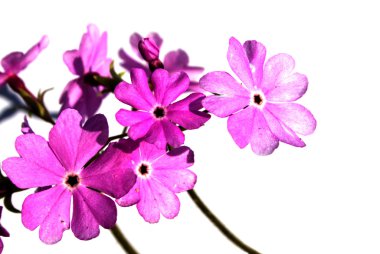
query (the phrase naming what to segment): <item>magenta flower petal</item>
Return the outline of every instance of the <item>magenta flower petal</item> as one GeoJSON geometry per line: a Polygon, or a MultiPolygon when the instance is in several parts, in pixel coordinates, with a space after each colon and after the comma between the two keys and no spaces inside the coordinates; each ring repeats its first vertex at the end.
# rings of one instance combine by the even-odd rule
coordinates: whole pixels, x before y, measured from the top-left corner
{"type": "Polygon", "coordinates": [[[21,132],[24,134],[34,134],[34,132],[30,126],[28,120],[27,121],[27,117],[25,114],[24,118],[24,122],[23,120],[21,127],[21,132]]]}
{"type": "Polygon", "coordinates": [[[62,104],[61,111],[68,108],[73,108],[79,111],[81,115],[87,118],[95,114],[99,108],[104,97],[101,93],[89,85],[90,84],[85,83],[83,79],[74,79],[69,82],[66,86],[59,100],[60,104],[62,104]]]}
{"type": "Polygon", "coordinates": [[[80,51],[76,50],[69,50],[64,53],[63,58],[64,62],[71,72],[75,75],[81,76],[82,75],[85,73],[83,62],[81,58],[81,56],[80,51]]]}
{"type": "Polygon", "coordinates": [[[281,123],[288,127],[297,133],[303,135],[308,135],[313,133],[316,127],[316,121],[314,117],[310,111],[300,104],[292,103],[276,104],[268,103],[267,108],[281,123]]]}
{"type": "Polygon", "coordinates": [[[167,106],[176,99],[187,90],[189,85],[190,81],[186,73],[182,72],[177,72],[170,74],[165,70],[161,69],[157,69],[152,75],[151,77],[157,102],[164,106],[167,106]]]}
{"type": "Polygon", "coordinates": [[[141,55],[139,53],[138,45],[141,39],[142,41],[143,37],[140,34],[135,32],[136,33],[131,34],[130,39],[129,37],[129,42],[136,55],[137,55],[142,59],[141,55]]]}
{"type": "Polygon", "coordinates": [[[128,134],[132,139],[136,140],[142,138],[150,132],[152,131],[152,126],[156,123],[155,119],[153,119],[152,117],[144,121],[140,122],[133,125],[128,129],[128,134]]]}
{"type": "Polygon", "coordinates": [[[249,98],[250,92],[243,86],[234,79],[229,73],[220,71],[216,71],[205,74],[199,81],[201,88],[212,93],[215,93],[229,97],[238,96],[245,97],[249,98]]]}
{"type": "Polygon", "coordinates": [[[155,161],[160,157],[161,157],[166,154],[166,148],[164,149],[159,148],[156,146],[146,142],[143,142],[139,143],[138,149],[134,150],[133,154],[132,155],[133,158],[132,159],[136,161],[140,160],[143,161],[155,161]]]}
{"type": "Polygon", "coordinates": [[[20,188],[28,188],[51,185],[59,183],[65,170],[60,164],[51,150],[47,142],[40,136],[33,134],[26,134],[18,137],[16,140],[16,149],[22,158],[15,157],[9,158],[3,161],[3,169],[9,178],[11,178],[13,183],[20,188]]]}
{"type": "Polygon", "coordinates": [[[153,118],[151,113],[150,113],[143,111],[133,111],[122,109],[120,109],[116,114],[116,119],[121,125],[126,126],[131,126],[148,120],[153,118]]]}
{"type": "Polygon", "coordinates": [[[5,71],[5,72],[10,73],[16,74],[25,69],[31,62],[35,60],[42,50],[46,48],[49,42],[47,36],[43,36],[37,44],[36,44],[24,54],[25,53],[19,52],[15,52],[11,53],[5,57],[3,58],[1,63],[5,71]]]}
{"type": "Polygon", "coordinates": [[[130,75],[132,84],[135,86],[141,97],[140,99],[144,99],[149,105],[152,105],[156,103],[156,100],[152,93],[148,82],[148,78],[144,70],[140,69],[132,69],[130,75]]]}
{"type": "Polygon", "coordinates": [[[249,103],[250,98],[246,96],[244,97],[232,97],[216,96],[212,95],[207,97],[203,99],[202,103],[205,109],[206,109],[210,112],[219,117],[226,117],[240,110],[246,106],[250,104],[249,103]]]}
{"type": "Polygon", "coordinates": [[[279,145],[279,141],[277,137],[272,133],[261,111],[257,109],[254,109],[253,129],[251,141],[251,147],[253,152],[259,155],[268,155],[272,153],[279,145]]]}
{"type": "Polygon", "coordinates": [[[154,169],[163,171],[166,170],[171,170],[186,169],[193,165],[194,161],[194,154],[193,152],[190,148],[183,146],[173,150],[168,153],[164,153],[160,156],[153,160],[150,158],[149,162],[150,161],[154,161],[152,163],[152,167],[154,167],[154,169]]]}
{"type": "Polygon", "coordinates": [[[35,229],[40,225],[39,233],[41,241],[48,244],[53,244],[61,240],[64,231],[70,228],[70,213],[71,193],[62,186],[58,185],[58,186],[28,196],[23,203],[22,212],[22,222],[25,227],[31,230],[35,229]]]}
{"type": "Polygon", "coordinates": [[[303,96],[307,90],[308,84],[308,80],[306,76],[302,74],[298,73],[293,73],[286,76],[286,74],[280,75],[276,82],[275,87],[267,92],[266,97],[269,101],[274,102],[291,102],[296,100],[303,96]]]}
{"type": "Polygon", "coordinates": [[[155,173],[155,177],[165,186],[172,191],[172,192],[177,193],[189,190],[194,188],[197,178],[196,174],[191,171],[187,169],[175,170],[164,170],[158,169],[155,173]]]}
{"type": "Polygon", "coordinates": [[[153,106],[153,105],[145,99],[145,95],[140,93],[140,92],[136,85],[132,84],[129,84],[125,82],[120,82],[115,89],[115,95],[117,99],[126,104],[130,105],[135,108],[140,109],[144,109],[142,110],[149,111],[153,106]]]}
{"type": "Polygon", "coordinates": [[[254,124],[254,114],[255,110],[254,107],[249,107],[247,108],[242,110],[232,115],[228,118],[227,127],[230,134],[237,145],[241,148],[243,148],[247,146],[250,142],[253,134],[254,124]]]}
{"type": "Polygon", "coordinates": [[[146,141],[152,144],[155,144],[158,148],[162,149],[166,148],[167,142],[165,134],[163,130],[163,126],[160,121],[155,121],[152,125],[150,129],[146,135],[144,139],[146,141]]]}
{"type": "Polygon", "coordinates": [[[161,122],[163,131],[166,138],[167,143],[173,147],[178,147],[184,143],[185,139],[185,137],[183,133],[179,128],[179,127],[175,125],[171,122],[167,120],[162,120],[161,122]]]}
{"type": "Polygon", "coordinates": [[[99,225],[103,226],[103,227],[108,229],[114,226],[116,222],[116,217],[117,213],[115,203],[109,198],[97,192],[87,188],[82,187],[78,187],[73,194],[74,200],[73,204],[74,208],[72,222],[72,231],[76,237],[82,240],[88,240],[97,237],[99,234],[99,225]]]}
{"type": "Polygon", "coordinates": [[[251,41],[246,41],[243,45],[246,54],[251,68],[253,80],[254,84],[257,85],[261,84],[263,73],[263,67],[266,55],[266,49],[264,45],[254,40],[249,40],[251,41]]]}
{"type": "Polygon", "coordinates": [[[231,37],[229,42],[229,46],[227,55],[227,59],[231,68],[233,71],[240,79],[247,88],[251,90],[254,89],[255,84],[254,83],[251,70],[249,64],[246,54],[240,42],[233,37],[231,37]]]}
{"type": "Polygon", "coordinates": [[[108,127],[107,122],[104,116],[95,116],[89,119],[82,129],[81,125],[82,117],[76,110],[70,109],[65,109],[60,115],[56,123],[49,133],[50,146],[62,164],[67,169],[76,169],[81,168],[84,164],[90,158],[106,143],[108,136],[108,127]],[[70,131],[66,128],[70,125],[70,131]]]}
{"type": "Polygon", "coordinates": [[[152,188],[150,186],[150,182],[138,180],[140,183],[139,187],[140,193],[143,193],[143,195],[140,194],[140,199],[136,206],[140,215],[144,218],[144,220],[150,223],[156,223],[159,221],[160,217],[160,211],[158,206],[156,197],[154,196],[152,188]]]}
{"type": "MultiPolygon", "coordinates": [[[[149,200],[150,204],[155,201],[160,212],[164,217],[168,219],[172,219],[178,215],[180,207],[180,203],[178,197],[169,189],[160,182],[157,178],[151,177],[153,178],[149,181],[149,185],[145,186],[145,188],[151,188],[152,195],[147,197],[153,197],[155,200],[149,200]]],[[[146,209],[143,209],[139,202],[137,205],[139,212],[144,211],[145,215],[147,213],[146,209]]]]}
{"type": "Polygon", "coordinates": [[[126,153],[119,148],[116,143],[111,143],[104,153],[96,160],[83,170],[81,174],[81,180],[82,184],[101,191],[116,198],[119,198],[125,195],[132,187],[136,181],[136,176],[131,168],[125,167],[125,161],[126,153]],[[100,182],[99,179],[103,179],[100,182]]]}
{"type": "Polygon", "coordinates": [[[295,132],[283,123],[282,123],[280,119],[279,119],[270,112],[269,109],[267,109],[263,111],[264,116],[272,132],[275,136],[279,138],[279,140],[285,143],[298,147],[304,147],[306,144],[299,138],[295,132]]]}
{"type": "Polygon", "coordinates": [[[210,119],[210,115],[206,113],[198,111],[202,108],[202,100],[206,97],[201,93],[192,93],[184,99],[174,103],[168,106],[167,111],[167,117],[172,121],[187,129],[197,129],[203,125],[210,119]]]}
{"type": "Polygon", "coordinates": [[[120,198],[116,200],[117,204],[118,204],[121,206],[125,207],[134,205],[140,201],[140,187],[139,189],[140,184],[140,180],[137,180],[135,184],[130,190],[127,194],[120,198]]]}

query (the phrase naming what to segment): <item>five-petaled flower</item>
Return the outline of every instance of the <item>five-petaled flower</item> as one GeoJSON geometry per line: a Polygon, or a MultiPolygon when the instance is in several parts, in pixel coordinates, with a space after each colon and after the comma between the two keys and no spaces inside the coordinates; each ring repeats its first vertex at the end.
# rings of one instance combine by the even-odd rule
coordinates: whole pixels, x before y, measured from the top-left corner
{"type": "Polygon", "coordinates": [[[70,50],[65,52],[63,58],[65,63],[71,72],[79,77],[70,81],[65,88],[61,96],[60,101],[62,105],[62,110],[68,108],[76,108],[84,117],[89,117],[96,113],[100,106],[105,96],[101,93],[105,88],[94,79],[94,75],[99,75],[103,77],[110,77],[110,72],[109,71],[112,60],[107,57],[107,32],[100,34],[98,28],[94,25],[88,25],[87,29],[88,31],[82,37],[80,45],[78,50],[70,50]]]}
{"type": "MultiPolygon", "coordinates": [[[[9,233],[8,232],[1,224],[0,222],[0,236],[5,237],[9,237],[9,233]]],[[[1,237],[0,239],[0,254],[2,253],[4,247],[3,244],[1,237]]],[[[1,205],[0,207],[0,218],[1,220],[2,211],[3,207],[1,205]]]]}
{"type": "Polygon", "coordinates": [[[202,107],[201,101],[205,96],[201,93],[192,93],[185,98],[177,102],[172,103],[189,88],[189,77],[183,72],[178,72],[170,74],[165,70],[161,69],[154,71],[151,77],[151,81],[153,88],[151,92],[145,71],[141,69],[131,69],[131,75],[132,85],[125,82],[120,83],[115,90],[115,97],[121,101],[133,107],[138,111],[121,109],[116,113],[116,118],[119,123],[124,126],[129,126],[128,134],[134,141],[142,138],[146,141],[155,145],[161,148],[165,148],[167,144],[173,147],[177,147],[183,144],[185,139],[184,135],[180,129],[176,124],[187,129],[196,129],[200,127],[210,118],[209,114],[199,111],[202,107]]]}
{"type": "Polygon", "coordinates": [[[231,37],[227,57],[230,66],[233,71],[240,79],[242,83],[237,82],[229,73],[220,71],[208,73],[200,79],[200,86],[207,91],[214,93],[203,100],[203,106],[209,111],[219,117],[228,117],[228,130],[236,144],[242,149],[250,143],[253,152],[260,155],[269,155],[278,147],[280,141],[298,147],[302,147],[306,144],[299,138],[297,134],[307,135],[312,133],[316,126],[316,121],[310,111],[301,105],[293,102],[303,96],[307,89],[308,81],[305,75],[292,72],[295,65],[293,58],[286,54],[279,54],[269,58],[264,66],[266,50],[263,44],[256,41],[246,41],[243,46],[236,39],[231,37]]]}
{"type": "Polygon", "coordinates": [[[164,149],[159,149],[154,145],[144,142],[139,143],[129,139],[119,141],[119,146],[126,152],[130,154],[129,159],[125,161],[125,166],[133,170],[137,176],[137,180],[135,184],[125,196],[115,201],[122,206],[130,206],[136,204],[138,211],[145,221],[152,223],[158,222],[161,214],[166,218],[171,219],[178,215],[180,207],[180,202],[175,193],[186,191],[192,189],[196,182],[196,175],[188,169],[194,162],[194,153],[187,147],[183,147],[176,148],[169,152],[164,149]]]}
{"type": "Polygon", "coordinates": [[[49,133],[49,143],[42,137],[32,133],[19,136],[16,140],[16,148],[20,156],[6,159],[3,163],[3,169],[14,184],[20,188],[46,187],[27,197],[22,206],[22,222],[26,228],[33,230],[40,226],[39,233],[40,239],[47,244],[57,243],[62,238],[63,232],[71,227],[74,234],[78,239],[87,240],[99,235],[99,224],[105,228],[112,228],[116,222],[116,207],[114,201],[102,193],[118,198],[126,194],[135,183],[136,177],[133,171],[126,168],[122,165],[123,152],[112,145],[99,157],[84,169],[85,164],[105,145],[108,139],[108,126],[106,118],[100,114],[92,117],[81,127],[82,116],[75,109],[65,109],[60,115],[55,125],[49,133]],[[73,216],[70,225],[70,211],[71,197],[73,197],[73,216]]]}
{"type": "Polygon", "coordinates": [[[18,73],[25,69],[31,62],[35,60],[42,50],[46,48],[48,44],[48,40],[47,36],[43,36],[38,43],[28,50],[25,54],[21,52],[13,52],[7,55],[1,60],[1,64],[4,70],[4,74],[0,72],[0,86],[4,85],[11,78],[18,75],[18,73]]]}

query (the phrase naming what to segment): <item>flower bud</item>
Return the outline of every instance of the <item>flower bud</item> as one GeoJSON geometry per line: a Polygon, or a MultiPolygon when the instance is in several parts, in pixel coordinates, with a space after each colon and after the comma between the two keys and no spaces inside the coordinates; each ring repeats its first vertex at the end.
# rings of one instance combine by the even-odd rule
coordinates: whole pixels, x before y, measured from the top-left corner
{"type": "Polygon", "coordinates": [[[140,39],[138,46],[139,51],[142,57],[149,63],[154,61],[158,59],[159,57],[159,49],[153,39],[149,38],[145,38],[141,40],[140,39]]]}

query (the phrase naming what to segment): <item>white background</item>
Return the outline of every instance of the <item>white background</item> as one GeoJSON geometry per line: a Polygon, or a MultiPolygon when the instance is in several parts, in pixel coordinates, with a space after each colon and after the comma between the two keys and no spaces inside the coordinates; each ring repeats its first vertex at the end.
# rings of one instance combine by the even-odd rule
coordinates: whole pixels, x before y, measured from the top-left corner
{"type": "MultiPolygon", "coordinates": [[[[245,242],[265,254],[362,253],[380,253],[380,173],[378,144],[380,140],[379,87],[380,60],[379,11],[375,1],[208,1],[191,1],[187,3],[176,1],[12,1],[2,3],[0,19],[1,28],[0,57],[16,50],[25,51],[46,33],[50,39],[50,46],[20,75],[33,92],[52,87],[56,88],[46,96],[51,109],[58,109],[58,96],[68,81],[73,78],[61,58],[65,50],[77,48],[88,23],[94,23],[109,35],[109,55],[118,62],[117,50],[122,47],[130,52],[129,35],[136,31],[144,35],[156,30],[165,39],[161,52],[182,48],[190,54],[190,64],[204,66],[207,71],[221,70],[230,71],[226,58],[229,37],[234,36],[242,42],[249,39],[260,40],[267,48],[267,57],[282,52],[292,55],[296,61],[296,71],[308,75],[310,88],[300,102],[312,111],[318,122],[316,133],[303,139],[308,145],[301,149],[282,144],[272,155],[265,157],[256,156],[249,148],[241,150],[234,144],[226,129],[226,119],[212,118],[202,129],[186,132],[186,144],[196,152],[196,162],[193,169],[198,175],[197,192],[222,221],[245,242]]],[[[128,238],[141,253],[227,253],[243,253],[219,233],[198,210],[184,192],[180,197],[182,205],[180,215],[174,220],[161,219],[158,224],[150,225],[139,216],[135,207],[118,209],[118,223],[128,238]]],[[[38,240],[38,230],[31,232],[22,226],[20,216],[4,210],[1,222],[11,234],[11,238],[3,238],[5,245],[4,253],[66,253],[124,253],[107,230],[102,230],[99,238],[86,242],[77,240],[70,231],[66,231],[62,241],[50,247],[38,240]]],[[[0,124],[0,160],[17,155],[14,149],[14,139],[20,134],[19,127],[23,115],[19,114],[10,121],[0,124]]],[[[114,114],[122,105],[109,95],[100,112],[106,114],[111,125],[111,135],[118,134],[122,128],[115,123],[114,114]]],[[[46,137],[50,126],[33,119],[31,121],[35,131],[46,137]]],[[[16,196],[15,203],[20,208],[24,195],[16,196]]],[[[7,104],[1,99],[1,108],[7,104]]]]}

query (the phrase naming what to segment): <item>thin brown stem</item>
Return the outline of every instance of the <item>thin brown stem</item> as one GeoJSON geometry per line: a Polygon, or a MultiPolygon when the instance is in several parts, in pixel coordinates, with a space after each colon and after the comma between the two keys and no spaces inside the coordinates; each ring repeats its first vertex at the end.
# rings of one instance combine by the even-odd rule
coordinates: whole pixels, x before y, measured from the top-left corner
{"type": "Polygon", "coordinates": [[[260,254],[260,253],[249,246],[242,241],[237,237],[219,220],[210,210],[205,204],[199,197],[194,190],[188,190],[187,192],[193,201],[207,218],[220,230],[225,237],[226,237],[238,247],[244,251],[250,254],[260,254]]]}
{"type": "Polygon", "coordinates": [[[112,228],[110,230],[111,232],[114,237],[123,249],[127,254],[138,254],[138,253],[124,235],[121,231],[117,224],[112,228]]]}

